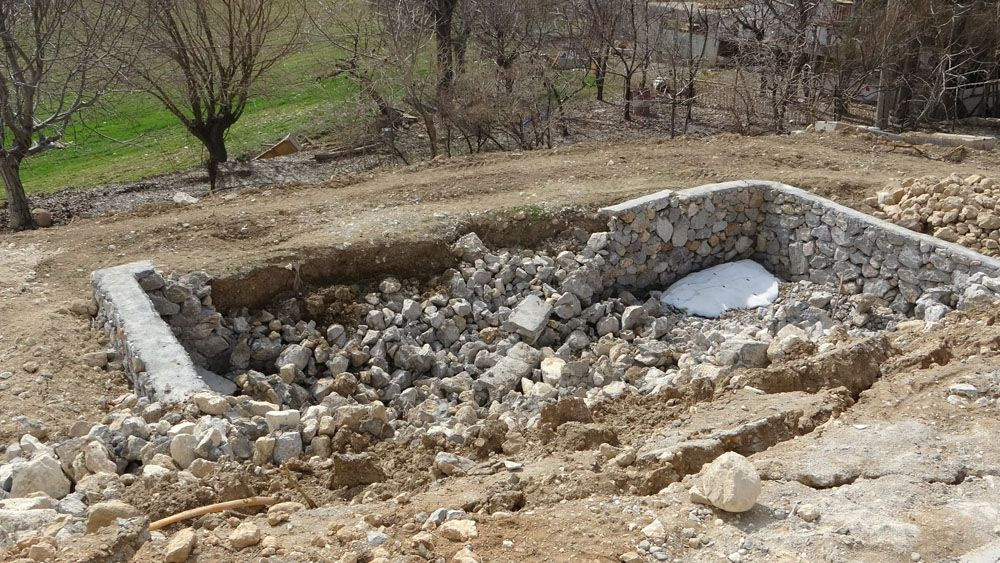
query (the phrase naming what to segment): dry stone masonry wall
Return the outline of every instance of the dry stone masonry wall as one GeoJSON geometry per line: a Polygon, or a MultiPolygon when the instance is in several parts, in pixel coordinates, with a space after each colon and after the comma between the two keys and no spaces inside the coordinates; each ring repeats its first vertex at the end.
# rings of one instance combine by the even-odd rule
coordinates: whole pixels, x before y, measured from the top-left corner
{"type": "Polygon", "coordinates": [[[783,184],[761,181],[741,181],[703,186],[678,192],[665,191],[601,210],[611,217],[608,241],[610,252],[605,280],[610,285],[632,288],[662,287],[687,273],[740,258],[753,258],[778,275],[791,281],[807,279],[817,283],[833,285],[845,294],[869,293],[890,303],[898,312],[909,313],[927,292],[961,293],[969,284],[970,275],[980,272],[989,276],[1000,272],[1000,262],[958,245],[913,232],[783,184]]]}
{"type": "Polygon", "coordinates": [[[106,332],[114,349],[123,359],[123,367],[137,393],[167,402],[179,402],[194,392],[209,388],[198,374],[189,356],[153,306],[144,289],[163,281],[149,262],[139,262],[101,270],[94,273],[92,280],[98,312],[94,320],[94,326],[106,332]]]}
{"type": "Polygon", "coordinates": [[[234,344],[234,331],[222,324],[222,315],[212,306],[211,291],[211,277],[204,271],[190,273],[175,279],[167,279],[155,271],[145,275],[140,282],[156,310],[167,323],[173,333],[188,352],[196,366],[213,371],[225,371],[229,365],[231,349],[234,344]]]}

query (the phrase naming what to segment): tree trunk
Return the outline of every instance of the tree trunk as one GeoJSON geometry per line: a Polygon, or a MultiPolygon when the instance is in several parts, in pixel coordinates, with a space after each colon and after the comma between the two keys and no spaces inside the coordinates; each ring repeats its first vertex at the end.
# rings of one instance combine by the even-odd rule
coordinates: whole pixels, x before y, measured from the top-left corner
{"type": "Polygon", "coordinates": [[[631,121],[632,117],[632,105],[633,95],[631,81],[631,76],[626,76],[624,80],[624,112],[623,116],[625,121],[631,121]]]}
{"type": "Polygon", "coordinates": [[[210,186],[210,192],[215,192],[218,183],[219,169],[220,164],[228,161],[228,154],[225,142],[225,135],[227,128],[219,124],[215,124],[207,127],[205,130],[196,135],[202,142],[208,154],[206,161],[206,169],[208,174],[210,186]]]}
{"type": "Polygon", "coordinates": [[[428,142],[432,159],[438,155],[438,145],[437,132],[432,115],[421,107],[423,106],[416,105],[415,107],[424,122],[426,132],[428,136],[428,142]]]}
{"type": "Polygon", "coordinates": [[[453,15],[458,0],[434,0],[431,5],[434,18],[434,34],[435,38],[438,79],[438,95],[439,99],[452,86],[454,75],[453,15]]]}
{"type": "Polygon", "coordinates": [[[890,114],[894,105],[895,91],[892,85],[894,79],[892,70],[888,64],[883,64],[879,74],[879,83],[877,95],[876,110],[876,126],[881,129],[888,129],[890,114]]]}
{"type": "Polygon", "coordinates": [[[30,206],[19,173],[20,159],[9,157],[0,158],[0,178],[3,182],[7,198],[8,220],[8,226],[14,230],[34,229],[36,226],[32,216],[30,206]]]}
{"type": "Polygon", "coordinates": [[[608,58],[606,54],[602,54],[596,61],[595,78],[595,85],[597,92],[597,101],[604,101],[604,92],[607,70],[608,58]]]}

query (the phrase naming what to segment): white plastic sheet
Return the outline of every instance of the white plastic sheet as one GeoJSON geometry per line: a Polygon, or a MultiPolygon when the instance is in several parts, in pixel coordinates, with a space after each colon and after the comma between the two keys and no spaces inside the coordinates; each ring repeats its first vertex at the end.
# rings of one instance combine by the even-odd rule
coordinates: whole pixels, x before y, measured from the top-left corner
{"type": "Polygon", "coordinates": [[[778,295],[779,280],[757,263],[751,260],[742,260],[712,267],[688,275],[672,284],[661,296],[661,302],[694,315],[711,318],[717,318],[725,311],[731,309],[748,309],[765,306],[774,302],[778,295]]]}

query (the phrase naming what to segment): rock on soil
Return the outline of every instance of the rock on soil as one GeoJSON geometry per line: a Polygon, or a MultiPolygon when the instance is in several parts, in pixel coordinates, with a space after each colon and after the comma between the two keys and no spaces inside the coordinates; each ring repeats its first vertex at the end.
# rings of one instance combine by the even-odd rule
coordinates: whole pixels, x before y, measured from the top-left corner
{"type": "Polygon", "coordinates": [[[439,533],[444,537],[449,540],[457,542],[464,542],[478,537],[478,532],[476,522],[472,520],[461,519],[459,520],[451,520],[444,523],[438,528],[439,533]]]}
{"type": "Polygon", "coordinates": [[[761,480],[753,464],[743,456],[735,452],[727,452],[715,459],[703,472],[696,489],[692,489],[692,500],[709,504],[728,512],[744,512],[753,508],[761,491],[761,480]]]}
{"type": "Polygon", "coordinates": [[[129,519],[140,515],[139,511],[133,506],[127,503],[116,500],[111,500],[93,504],[87,511],[86,529],[88,533],[92,533],[104,527],[114,524],[117,519],[129,519]]]}
{"type": "Polygon", "coordinates": [[[11,497],[27,497],[33,493],[42,492],[55,499],[61,499],[70,492],[70,481],[64,474],[59,461],[47,454],[41,454],[30,460],[17,461],[12,466],[12,482],[10,490],[11,497]]]}
{"type": "Polygon", "coordinates": [[[187,561],[191,554],[196,544],[197,537],[193,529],[186,528],[179,531],[172,536],[167,545],[164,552],[164,561],[167,563],[183,563],[187,561]]]}
{"type": "Polygon", "coordinates": [[[229,536],[229,541],[232,547],[239,550],[258,544],[261,540],[261,532],[258,526],[250,522],[242,522],[229,536]]]}

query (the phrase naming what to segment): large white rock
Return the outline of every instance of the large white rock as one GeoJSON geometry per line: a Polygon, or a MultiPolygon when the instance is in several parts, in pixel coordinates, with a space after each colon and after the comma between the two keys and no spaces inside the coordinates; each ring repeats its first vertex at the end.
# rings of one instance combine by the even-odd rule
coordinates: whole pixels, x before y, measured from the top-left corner
{"type": "Polygon", "coordinates": [[[12,469],[12,482],[10,494],[13,498],[24,497],[36,492],[43,492],[55,499],[60,499],[69,494],[71,483],[62,470],[61,465],[56,459],[46,454],[41,454],[28,461],[19,461],[14,463],[12,469]]]}
{"type": "Polygon", "coordinates": [[[810,354],[814,352],[816,348],[815,343],[811,341],[808,334],[802,329],[794,325],[789,324],[781,328],[768,346],[767,351],[767,357],[773,361],[785,360],[810,354]]]}
{"type": "Polygon", "coordinates": [[[731,309],[748,309],[769,305],[778,297],[779,281],[760,265],[750,260],[741,260],[712,267],[688,275],[672,284],[661,296],[661,302],[666,305],[680,309],[694,315],[712,318],[718,317],[725,311],[731,309]]]}
{"type": "Polygon", "coordinates": [[[164,561],[167,563],[183,563],[187,561],[196,544],[197,537],[193,529],[186,528],[179,531],[172,536],[167,545],[164,552],[164,561]]]}
{"type": "Polygon", "coordinates": [[[287,410],[280,410],[270,411],[265,414],[265,420],[270,432],[283,431],[296,429],[300,421],[300,411],[292,409],[287,410]]]}
{"type": "Polygon", "coordinates": [[[733,452],[727,452],[715,459],[705,470],[696,489],[692,491],[692,500],[703,500],[696,497],[699,495],[710,504],[728,512],[746,512],[754,506],[761,491],[761,480],[753,464],[740,454],[733,452]]]}
{"type": "Polygon", "coordinates": [[[769,344],[742,338],[735,338],[726,341],[721,344],[716,355],[720,365],[725,366],[756,367],[765,367],[769,364],[768,355],[769,344]]]}
{"type": "Polygon", "coordinates": [[[485,245],[476,233],[472,232],[462,236],[451,247],[452,253],[456,256],[470,263],[482,257],[488,250],[485,245]]]}
{"type": "Polygon", "coordinates": [[[261,539],[261,532],[258,526],[251,522],[242,522],[229,536],[229,540],[232,547],[238,550],[258,544],[261,539]]]}
{"type": "Polygon", "coordinates": [[[195,450],[199,442],[198,438],[192,434],[185,433],[174,436],[171,441],[169,449],[171,457],[178,466],[182,469],[186,469],[197,457],[195,450]]]}
{"type": "Polygon", "coordinates": [[[439,533],[448,540],[459,542],[464,542],[478,537],[478,531],[475,521],[466,519],[460,520],[450,520],[441,525],[439,529],[439,533]]]}
{"type": "Polygon", "coordinates": [[[228,402],[223,396],[216,393],[208,392],[200,392],[193,395],[194,402],[201,412],[211,415],[220,415],[228,409],[228,402]]]}
{"type": "Polygon", "coordinates": [[[541,332],[545,326],[552,311],[552,306],[535,295],[529,295],[516,306],[508,318],[508,323],[511,329],[515,330],[523,336],[533,341],[541,332]]]}
{"type": "Polygon", "coordinates": [[[475,462],[469,458],[446,452],[438,452],[435,457],[434,464],[435,469],[442,474],[448,476],[458,476],[465,475],[475,467],[475,462]]]}

